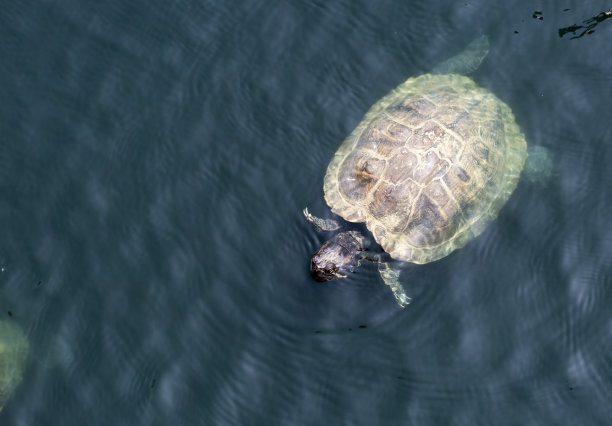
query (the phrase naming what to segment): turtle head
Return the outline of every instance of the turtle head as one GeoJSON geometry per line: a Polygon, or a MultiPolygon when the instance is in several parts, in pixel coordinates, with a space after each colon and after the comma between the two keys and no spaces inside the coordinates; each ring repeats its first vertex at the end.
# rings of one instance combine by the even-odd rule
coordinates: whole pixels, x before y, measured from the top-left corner
{"type": "Polygon", "coordinates": [[[338,234],[328,241],[324,243],[321,247],[313,256],[310,263],[310,272],[314,280],[321,282],[329,281],[338,278],[346,277],[348,273],[353,272],[358,265],[358,261],[359,253],[365,249],[364,244],[364,238],[360,233],[353,231],[349,231],[338,234]]]}
{"type": "Polygon", "coordinates": [[[310,272],[313,279],[319,282],[325,282],[331,280],[339,276],[337,274],[340,268],[340,265],[327,260],[317,252],[312,258],[310,264],[310,272]]]}

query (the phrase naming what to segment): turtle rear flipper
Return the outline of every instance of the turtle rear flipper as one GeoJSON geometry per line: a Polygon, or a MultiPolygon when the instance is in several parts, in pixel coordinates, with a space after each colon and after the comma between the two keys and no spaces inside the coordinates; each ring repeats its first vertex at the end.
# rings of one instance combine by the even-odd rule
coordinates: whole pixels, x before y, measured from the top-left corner
{"type": "Polygon", "coordinates": [[[464,75],[472,73],[478,68],[489,52],[489,41],[487,35],[481,35],[470,43],[461,53],[446,60],[434,67],[431,72],[434,74],[460,74],[464,75]]]}
{"type": "Polygon", "coordinates": [[[537,145],[528,148],[526,161],[523,173],[526,178],[529,182],[545,186],[548,183],[553,172],[553,161],[552,156],[549,150],[542,146],[537,145]]]}

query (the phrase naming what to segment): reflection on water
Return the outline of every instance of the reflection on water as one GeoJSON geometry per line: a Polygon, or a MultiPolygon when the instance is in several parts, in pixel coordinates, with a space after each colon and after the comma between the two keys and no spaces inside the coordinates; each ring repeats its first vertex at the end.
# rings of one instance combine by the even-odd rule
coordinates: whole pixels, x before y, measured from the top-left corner
{"type": "Polygon", "coordinates": [[[558,37],[558,29],[594,14],[587,6],[572,1],[558,10],[541,9],[544,19],[531,19],[535,7],[525,2],[266,2],[128,2],[114,0],[101,6],[68,0],[60,3],[9,0],[0,11],[1,78],[0,221],[4,227],[0,248],[0,308],[26,331],[31,348],[52,347],[27,364],[22,381],[0,414],[1,424],[71,425],[400,424],[606,424],[612,392],[610,322],[612,234],[608,222],[612,179],[608,95],[610,62],[604,21],[595,35],[574,40],[558,37]],[[330,217],[321,192],[325,168],[337,147],[375,101],[410,76],[421,74],[456,53],[479,34],[489,34],[492,50],[474,78],[510,105],[529,143],[547,148],[553,157],[553,174],[545,186],[522,180],[499,216],[479,238],[441,261],[407,268],[400,277],[413,302],[401,311],[377,277],[376,265],[366,265],[343,281],[329,286],[311,281],[307,262],[326,237],[316,233],[300,212],[307,205],[314,215],[330,217]]]}
{"type": "Polygon", "coordinates": [[[582,37],[586,35],[593,34],[597,25],[609,19],[612,19],[612,9],[608,10],[609,11],[602,12],[591,18],[584,20],[583,23],[585,25],[578,25],[574,24],[570,26],[563,28],[559,28],[558,33],[560,38],[566,34],[571,32],[574,36],[569,39],[574,39],[582,37]],[[577,35],[576,32],[580,32],[577,35]]]}

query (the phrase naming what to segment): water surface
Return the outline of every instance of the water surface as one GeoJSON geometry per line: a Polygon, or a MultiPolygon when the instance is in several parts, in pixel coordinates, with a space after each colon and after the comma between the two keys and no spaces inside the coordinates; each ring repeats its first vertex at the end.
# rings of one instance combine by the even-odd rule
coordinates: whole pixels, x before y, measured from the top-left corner
{"type": "Polygon", "coordinates": [[[26,330],[32,349],[23,381],[0,415],[0,423],[20,425],[290,425],[355,424],[482,425],[606,424],[612,413],[612,290],[612,229],[609,224],[612,189],[610,108],[612,20],[599,23],[593,34],[579,38],[559,37],[559,29],[580,24],[610,7],[603,2],[508,2],[286,1],[111,1],[100,3],[7,0],[0,12],[0,221],[4,229],[0,245],[0,313],[26,330]],[[375,101],[408,77],[422,73],[456,53],[481,33],[491,37],[491,53],[473,77],[511,106],[530,144],[548,148],[554,163],[552,178],[540,185],[522,181],[495,222],[476,240],[439,262],[404,269],[401,280],[413,302],[401,310],[369,264],[347,279],[328,286],[310,280],[308,260],[328,235],[317,234],[300,212],[306,205],[317,215],[331,217],[323,199],[322,184],[326,166],[337,147],[375,101]]]}

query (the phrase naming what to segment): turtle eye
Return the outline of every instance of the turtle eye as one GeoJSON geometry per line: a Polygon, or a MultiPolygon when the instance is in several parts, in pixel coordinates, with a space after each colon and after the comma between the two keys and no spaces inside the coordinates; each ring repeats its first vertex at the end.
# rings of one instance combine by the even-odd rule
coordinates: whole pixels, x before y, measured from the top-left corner
{"type": "Polygon", "coordinates": [[[329,281],[335,278],[338,270],[339,269],[337,265],[327,263],[323,265],[317,265],[314,259],[311,260],[310,271],[312,276],[316,281],[321,282],[329,281]]]}
{"type": "Polygon", "coordinates": [[[338,268],[335,264],[334,266],[329,268],[325,270],[326,274],[327,274],[333,278],[334,277],[335,277],[338,270],[338,268]]]}

